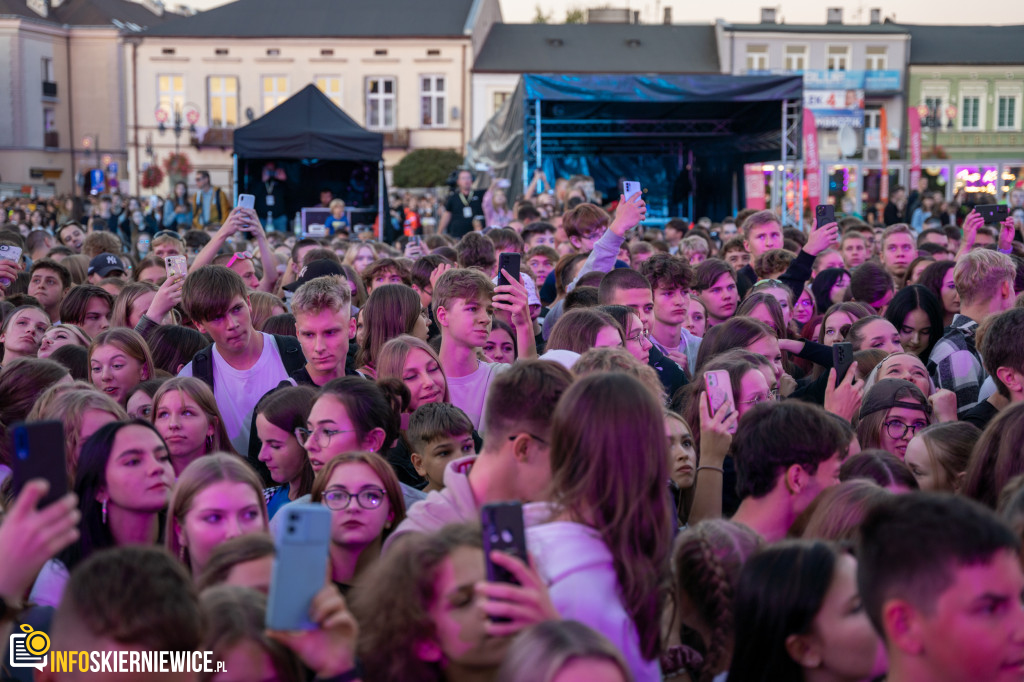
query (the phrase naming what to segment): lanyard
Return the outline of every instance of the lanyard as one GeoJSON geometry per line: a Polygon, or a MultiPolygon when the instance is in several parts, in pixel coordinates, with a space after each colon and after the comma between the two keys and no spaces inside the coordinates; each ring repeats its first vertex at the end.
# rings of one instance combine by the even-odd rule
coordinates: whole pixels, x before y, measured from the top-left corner
{"type": "MultiPolygon", "coordinates": [[[[465,197],[460,191],[458,195],[464,206],[468,207],[470,204],[470,200],[465,197]]],[[[470,198],[472,198],[472,194],[470,194],[470,198]]]]}

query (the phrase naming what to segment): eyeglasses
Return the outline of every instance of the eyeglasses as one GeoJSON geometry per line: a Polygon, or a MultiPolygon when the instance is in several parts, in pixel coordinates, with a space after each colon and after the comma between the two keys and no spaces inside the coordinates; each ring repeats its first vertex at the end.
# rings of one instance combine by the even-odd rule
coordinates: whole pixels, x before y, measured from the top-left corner
{"type": "Polygon", "coordinates": [[[802,299],[797,301],[796,307],[802,307],[813,308],[813,301],[809,299],[802,299]]]}
{"type": "Polygon", "coordinates": [[[626,341],[631,342],[643,343],[644,342],[651,343],[649,337],[649,331],[641,329],[634,334],[628,337],[626,337],[626,341]]]}
{"type": "Polygon", "coordinates": [[[254,255],[248,251],[243,251],[234,253],[227,263],[226,267],[230,268],[233,264],[239,261],[253,259],[254,255]]]}
{"type": "Polygon", "coordinates": [[[884,424],[886,431],[890,438],[898,440],[904,438],[909,431],[911,438],[915,435],[918,430],[922,429],[927,425],[919,422],[909,425],[903,422],[896,420],[892,420],[884,424]]]}
{"type": "Polygon", "coordinates": [[[332,487],[325,491],[322,498],[323,503],[328,509],[339,511],[347,509],[354,497],[360,507],[367,510],[373,510],[379,508],[385,499],[385,490],[378,488],[366,488],[355,494],[351,493],[342,487],[332,487]]]}
{"type": "Polygon", "coordinates": [[[587,233],[581,233],[578,237],[582,240],[596,240],[603,236],[607,230],[607,226],[603,226],[596,229],[587,233]]]}
{"type": "Polygon", "coordinates": [[[747,401],[740,401],[739,404],[746,405],[756,405],[762,403],[771,402],[776,400],[778,395],[778,389],[771,389],[765,394],[757,394],[747,401]]]}
{"type": "Polygon", "coordinates": [[[332,437],[339,434],[356,432],[354,429],[345,430],[341,430],[322,428],[311,430],[299,427],[295,429],[293,433],[299,443],[304,444],[312,437],[314,438],[314,443],[323,448],[328,447],[332,437]]]}

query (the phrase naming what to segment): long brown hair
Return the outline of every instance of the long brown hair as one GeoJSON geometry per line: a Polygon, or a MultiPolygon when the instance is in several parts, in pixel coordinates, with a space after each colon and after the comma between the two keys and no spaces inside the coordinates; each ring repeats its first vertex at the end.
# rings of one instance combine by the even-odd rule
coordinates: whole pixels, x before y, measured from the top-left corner
{"type": "Polygon", "coordinates": [[[623,605],[637,629],[641,652],[646,659],[656,658],[660,651],[660,605],[671,545],[672,520],[666,483],[668,479],[667,450],[663,411],[648,389],[629,375],[614,372],[583,377],[564,393],[554,412],[551,431],[551,499],[555,508],[569,513],[575,520],[592,525],[611,552],[623,605]]]}
{"type": "MultiPolygon", "coordinates": [[[[287,386],[266,394],[256,406],[255,415],[261,415],[273,425],[289,434],[289,438],[295,438],[294,433],[296,428],[304,428],[317,394],[314,388],[307,386],[287,386]]],[[[302,456],[302,474],[296,496],[302,496],[311,493],[314,477],[314,473],[307,456],[302,456]]],[[[304,443],[299,442],[300,449],[304,443]]]]}
{"type": "Polygon", "coordinates": [[[167,394],[180,391],[192,398],[203,412],[210,423],[214,425],[214,433],[211,440],[207,442],[206,454],[214,452],[224,452],[235,454],[233,447],[217,405],[213,392],[206,383],[194,377],[175,377],[163,383],[157,391],[153,398],[152,420],[155,425],[157,412],[161,402],[167,394]]]}
{"type": "MultiPolygon", "coordinates": [[[[407,334],[403,334],[388,341],[381,349],[377,362],[377,376],[378,380],[393,378],[404,381],[404,367],[409,354],[414,349],[422,350],[436,362],[444,376],[444,371],[436,351],[427,343],[418,338],[407,334]]],[[[451,402],[446,375],[442,402],[449,403],[451,402]]]]}
{"type": "Polygon", "coordinates": [[[356,367],[373,366],[384,344],[391,339],[403,334],[411,334],[419,317],[422,306],[418,294],[409,286],[398,284],[384,284],[373,289],[362,311],[365,328],[365,340],[356,357],[356,367]]]}
{"type": "Polygon", "coordinates": [[[367,465],[380,478],[387,496],[392,514],[391,525],[382,532],[382,539],[386,539],[391,532],[405,519],[406,513],[404,497],[398,478],[390,464],[378,453],[362,451],[339,454],[326,463],[317,474],[312,487],[311,496],[311,502],[320,504],[334,470],[339,466],[351,463],[359,463],[367,465]]]}

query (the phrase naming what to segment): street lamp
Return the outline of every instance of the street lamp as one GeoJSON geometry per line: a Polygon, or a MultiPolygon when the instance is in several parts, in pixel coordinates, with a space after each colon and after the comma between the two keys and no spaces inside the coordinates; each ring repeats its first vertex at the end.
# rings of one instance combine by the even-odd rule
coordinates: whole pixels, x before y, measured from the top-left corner
{"type": "Polygon", "coordinates": [[[161,136],[166,132],[168,123],[173,116],[173,130],[175,137],[175,153],[179,153],[180,138],[184,130],[184,122],[187,121],[190,134],[196,135],[196,125],[200,119],[200,113],[198,107],[191,103],[174,102],[173,111],[169,111],[170,105],[163,103],[156,109],[155,116],[161,136]]]}
{"type": "MultiPolygon", "coordinates": [[[[940,108],[940,103],[937,99],[933,101],[920,104],[917,109],[921,120],[921,127],[932,130],[932,158],[937,158],[938,153],[937,136],[942,127],[940,108]]],[[[954,127],[954,120],[958,112],[955,106],[951,105],[946,107],[945,112],[947,120],[947,128],[951,131],[954,127]]]]}

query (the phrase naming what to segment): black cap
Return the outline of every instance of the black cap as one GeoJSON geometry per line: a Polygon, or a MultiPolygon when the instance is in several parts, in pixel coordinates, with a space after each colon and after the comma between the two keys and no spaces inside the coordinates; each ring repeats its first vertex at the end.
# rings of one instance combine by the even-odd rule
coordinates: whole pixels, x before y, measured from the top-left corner
{"type": "Polygon", "coordinates": [[[304,284],[313,279],[324,276],[335,276],[340,275],[344,276],[345,272],[341,265],[331,260],[325,259],[321,259],[312,261],[301,270],[297,280],[285,286],[285,290],[294,292],[304,284]]]}
{"type": "Polygon", "coordinates": [[[125,265],[118,257],[110,253],[101,253],[93,258],[88,265],[87,275],[97,274],[101,277],[106,277],[112,272],[119,271],[123,273],[127,272],[125,265]]]}

